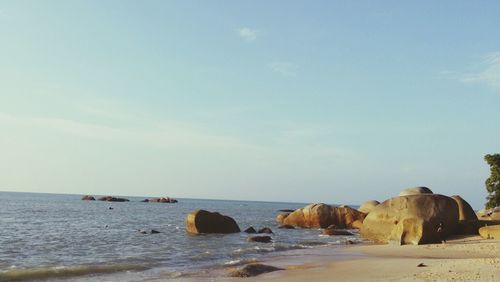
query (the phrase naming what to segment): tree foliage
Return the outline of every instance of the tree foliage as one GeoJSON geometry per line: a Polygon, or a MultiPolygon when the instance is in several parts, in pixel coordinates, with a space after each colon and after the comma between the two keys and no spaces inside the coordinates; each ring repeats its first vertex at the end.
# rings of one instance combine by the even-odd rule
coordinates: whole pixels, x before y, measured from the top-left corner
{"type": "Polygon", "coordinates": [[[500,154],[491,154],[493,155],[487,154],[484,158],[490,167],[490,173],[491,171],[490,177],[486,179],[485,183],[488,194],[487,199],[486,208],[492,208],[500,205],[500,154]]]}

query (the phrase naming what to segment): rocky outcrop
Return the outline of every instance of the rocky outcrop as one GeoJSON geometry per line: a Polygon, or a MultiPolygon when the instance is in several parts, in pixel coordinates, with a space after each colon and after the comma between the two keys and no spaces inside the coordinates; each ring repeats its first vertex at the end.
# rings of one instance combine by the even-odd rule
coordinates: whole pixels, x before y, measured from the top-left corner
{"type": "Polygon", "coordinates": [[[456,202],[459,209],[459,220],[478,220],[478,219],[474,211],[470,205],[470,204],[466,202],[463,198],[457,195],[451,196],[456,202]]]}
{"type": "Polygon", "coordinates": [[[86,195],[82,197],[82,200],[93,201],[95,201],[95,198],[93,196],[89,195],[86,195]]]}
{"type": "Polygon", "coordinates": [[[319,203],[317,204],[311,204],[300,209],[298,209],[286,216],[283,216],[283,220],[278,214],[277,220],[279,223],[289,225],[305,228],[325,228],[331,225],[337,226],[340,228],[356,228],[353,224],[355,221],[362,222],[366,215],[356,210],[349,207],[335,207],[325,204],[319,203]]]}
{"type": "Polygon", "coordinates": [[[249,264],[237,270],[230,273],[229,276],[234,277],[251,277],[259,275],[265,273],[273,272],[274,271],[283,270],[282,268],[278,268],[273,266],[255,263],[253,264],[249,264]]]}
{"type": "Polygon", "coordinates": [[[109,196],[106,196],[102,197],[98,199],[99,201],[116,202],[129,202],[129,200],[128,199],[115,197],[109,196]]]}
{"type": "Polygon", "coordinates": [[[291,213],[289,212],[283,212],[279,213],[276,217],[276,221],[280,224],[283,224],[284,219],[291,213]]]}
{"type": "Polygon", "coordinates": [[[371,201],[367,201],[361,205],[358,209],[358,211],[362,212],[367,214],[372,210],[378,205],[381,203],[375,200],[369,200],[371,201]]]}
{"type": "Polygon", "coordinates": [[[500,225],[493,225],[491,226],[486,226],[479,228],[479,232],[480,236],[486,239],[493,239],[500,240],[500,225]]]}
{"type": "Polygon", "coordinates": [[[433,192],[429,188],[422,186],[418,186],[420,187],[414,187],[405,189],[400,192],[399,196],[420,195],[423,194],[433,194],[433,192]]]}
{"type": "Polygon", "coordinates": [[[224,234],[240,232],[240,228],[233,218],[221,214],[216,212],[211,212],[204,210],[195,210],[187,215],[186,222],[186,228],[187,232],[192,234],[213,233],[220,233],[224,234]]]}
{"type": "Polygon", "coordinates": [[[142,200],[142,202],[157,203],[177,203],[178,201],[176,199],[168,197],[163,197],[159,198],[155,198],[147,199],[142,200]]]}
{"type": "Polygon", "coordinates": [[[437,194],[423,193],[425,194],[395,197],[385,201],[372,210],[366,217],[360,230],[360,234],[365,238],[373,241],[385,243],[392,241],[402,244],[419,244],[439,242],[451,234],[456,234],[456,229],[458,224],[459,212],[458,206],[455,200],[449,197],[437,194]]]}

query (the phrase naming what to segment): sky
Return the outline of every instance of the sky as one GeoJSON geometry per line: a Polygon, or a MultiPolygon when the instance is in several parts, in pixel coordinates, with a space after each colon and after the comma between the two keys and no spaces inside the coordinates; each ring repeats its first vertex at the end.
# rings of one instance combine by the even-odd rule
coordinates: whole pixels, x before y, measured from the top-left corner
{"type": "Polygon", "coordinates": [[[463,196],[476,210],[483,207],[486,195],[484,183],[490,171],[483,158],[487,153],[500,153],[500,2],[496,1],[216,1],[10,1],[0,0],[0,190],[9,191],[138,196],[358,204],[373,199],[381,201],[397,195],[405,187],[428,186],[436,193],[463,196]]]}

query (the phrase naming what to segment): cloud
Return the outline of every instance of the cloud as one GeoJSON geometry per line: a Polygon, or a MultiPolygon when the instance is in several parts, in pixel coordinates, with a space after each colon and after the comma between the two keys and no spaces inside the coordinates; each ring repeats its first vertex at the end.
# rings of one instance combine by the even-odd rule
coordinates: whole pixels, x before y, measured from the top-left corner
{"type": "Polygon", "coordinates": [[[255,41],[259,35],[260,33],[258,30],[249,28],[247,27],[243,27],[238,29],[238,35],[243,39],[248,42],[255,41]]]}
{"type": "Polygon", "coordinates": [[[478,65],[476,71],[467,73],[461,76],[460,80],[465,83],[480,83],[485,84],[491,87],[500,89],[500,52],[493,52],[483,56],[481,61],[478,65]]]}
{"type": "Polygon", "coordinates": [[[284,76],[296,76],[297,74],[298,69],[298,65],[288,62],[273,62],[268,65],[270,69],[274,72],[275,72],[284,76]]]}

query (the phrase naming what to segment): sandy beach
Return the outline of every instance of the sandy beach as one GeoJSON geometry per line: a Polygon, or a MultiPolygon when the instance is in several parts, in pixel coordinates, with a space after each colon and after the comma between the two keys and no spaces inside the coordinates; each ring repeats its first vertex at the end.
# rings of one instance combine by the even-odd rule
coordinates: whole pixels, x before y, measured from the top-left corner
{"type": "Polygon", "coordinates": [[[345,248],[342,252],[353,255],[350,259],[318,262],[284,266],[285,270],[265,274],[251,278],[223,278],[224,281],[267,281],[497,281],[500,276],[500,240],[487,240],[477,236],[470,236],[451,239],[444,244],[412,245],[356,245],[345,248]],[[419,263],[425,266],[418,267],[419,263]]]}

